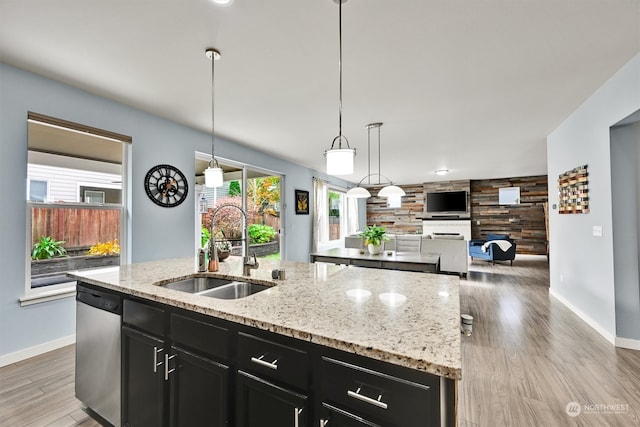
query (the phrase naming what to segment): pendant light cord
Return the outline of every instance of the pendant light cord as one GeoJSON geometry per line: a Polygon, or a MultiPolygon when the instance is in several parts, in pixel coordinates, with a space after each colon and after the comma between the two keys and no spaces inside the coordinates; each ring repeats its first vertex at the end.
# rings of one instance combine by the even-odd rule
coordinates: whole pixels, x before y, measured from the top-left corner
{"type": "Polygon", "coordinates": [[[341,144],[342,138],[342,110],[343,106],[342,99],[343,92],[342,75],[342,0],[338,0],[339,2],[339,136],[338,134],[339,142],[339,148],[342,148],[341,144]]]}
{"type": "Polygon", "coordinates": [[[370,180],[371,174],[371,158],[370,151],[371,151],[370,144],[371,146],[370,140],[371,126],[367,125],[367,133],[368,153],[368,176],[367,174],[368,179],[368,183],[370,186],[371,182],[371,178],[370,180]]]}
{"type": "Polygon", "coordinates": [[[215,126],[215,84],[214,86],[215,78],[215,52],[211,52],[211,64],[212,62],[211,71],[211,125],[212,129],[211,134],[211,157],[210,166],[212,167],[216,162],[214,154],[215,142],[215,132],[214,134],[215,126]]]}
{"type": "Polygon", "coordinates": [[[380,139],[381,125],[383,124],[381,124],[377,126],[378,132],[378,185],[380,185],[381,165],[381,148],[380,139]]]}

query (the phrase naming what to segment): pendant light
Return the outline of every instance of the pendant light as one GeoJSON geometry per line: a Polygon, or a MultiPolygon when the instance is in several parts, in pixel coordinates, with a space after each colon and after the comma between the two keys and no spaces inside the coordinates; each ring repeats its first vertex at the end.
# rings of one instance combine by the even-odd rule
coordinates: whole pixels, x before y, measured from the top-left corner
{"type": "Polygon", "coordinates": [[[215,132],[214,134],[215,126],[214,102],[215,100],[214,82],[215,72],[215,61],[219,60],[221,56],[220,52],[213,48],[207,48],[205,54],[211,61],[211,100],[212,104],[211,109],[211,159],[208,168],[204,171],[205,181],[205,186],[210,188],[213,187],[221,187],[223,184],[223,171],[215,157],[215,132]]]}
{"type": "Polygon", "coordinates": [[[389,183],[378,192],[378,197],[387,197],[390,207],[398,207],[401,200],[401,197],[406,195],[403,189],[395,185],[385,176],[381,174],[381,156],[380,129],[383,124],[382,122],[377,122],[375,123],[366,124],[367,131],[368,151],[368,175],[363,178],[358,184],[357,186],[351,189],[346,193],[347,197],[360,198],[367,198],[371,196],[368,190],[360,185],[368,178],[368,185],[371,185],[370,178],[373,175],[378,175],[378,181],[377,185],[381,185],[380,178],[383,177],[389,183]],[[371,174],[370,167],[370,149],[371,129],[377,129],[378,137],[378,173],[376,174],[371,174]]]}
{"type": "Polygon", "coordinates": [[[334,138],[330,149],[325,151],[325,155],[327,164],[327,174],[332,175],[348,175],[353,173],[354,167],[354,159],[356,150],[350,147],[347,138],[342,135],[342,4],[348,0],[333,0],[339,4],[339,97],[339,134],[334,138]],[[343,148],[342,140],[344,140],[346,148],[343,148]]]}

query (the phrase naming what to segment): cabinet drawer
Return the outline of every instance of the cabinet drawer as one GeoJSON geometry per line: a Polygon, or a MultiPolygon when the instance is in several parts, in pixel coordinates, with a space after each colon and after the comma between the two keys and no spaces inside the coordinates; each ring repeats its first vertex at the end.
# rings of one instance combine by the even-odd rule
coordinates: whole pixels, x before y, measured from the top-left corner
{"type": "Polygon", "coordinates": [[[123,315],[122,322],[131,325],[148,332],[161,336],[165,336],[165,325],[164,320],[165,310],[134,301],[125,299],[123,303],[123,315]]]}
{"type": "Polygon", "coordinates": [[[243,333],[239,333],[238,340],[238,350],[239,368],[256,373],[263,377],[267,377],[301,389],[307,389],[309,382],[310,368],[308,352],[243,333]]]}
{"type": "Polygon", "coordinates": [[[170,325],[171,337],[174,342],[181,344],[189,348],[200,351],[210,356],[221,359],[228,360],[230,353],[230,345],[231,334],[229,330],[225,328],[176,314],[171,314],[170,321],[170,325]]]}
{"type": "Polygon", "coordinates": [[[323,356],[321,363],[321,397],[324,402],[329,402],[338,407],[384,425],[394,425],[406,427],[431,426],[439,425],[439,390],[432,387],[395,377],[379,372],[323,356]]]}

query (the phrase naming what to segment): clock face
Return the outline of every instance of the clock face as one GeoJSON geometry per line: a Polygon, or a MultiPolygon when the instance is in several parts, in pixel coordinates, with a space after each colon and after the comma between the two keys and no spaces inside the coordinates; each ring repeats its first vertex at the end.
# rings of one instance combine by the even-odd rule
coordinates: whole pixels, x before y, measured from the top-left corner
{"type": "Polygon", "coordinates": [[[188,184],[186,179],[182,172],[173,166],[164,164],[155,166],[149,170],[145,177],[144,184],[146,193],[151,200],[158,205],[164,207],[174,207],[180,205],[185,199],[188,193],[188,184]]]}

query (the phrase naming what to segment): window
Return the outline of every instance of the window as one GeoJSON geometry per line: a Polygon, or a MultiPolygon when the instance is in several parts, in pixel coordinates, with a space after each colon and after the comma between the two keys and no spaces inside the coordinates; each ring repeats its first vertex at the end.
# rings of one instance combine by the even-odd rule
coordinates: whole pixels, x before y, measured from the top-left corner
{"type": "Polygon", "coordinates": [[[344,233],[340,232],[344,229],[343,221],[346,217],[346,210],[344,205],[345,193],[332,189],[328,189],[327,193],[328,207],[327,217],[328,219],[328,240],[333,241],[340,240],[344,233]]]}
{"type": "Polygon", "coordinates": [[[84,202],[87,203],[96,203],[101,204],[105,203],[105,192],[103,191],[97,191],[85,190],[84,193],[84,202]]]}
{"type": "Polygon", "coordinates": [[[43,202],[47,201],[48,197],[48,181],[44,180],[30,179],[29,180],[28,200],[34,202],[43,202]]]}
{"type": "Polygon", "coordinates": [[[120,264],[121,242],[126,242],[122,191],[124,179],[124,162],[130,137],[115,138],[115,134],[36,114],[29,112],[28,129],[28,153],[27,173],[28,179],[27,210],[27,260],[30,266],[26,274],[26,295],[21,300],[22,305],[53,298],[59,294],[63,296],[74,290],[68,286],[72,283],[66,275],[66,271],[120,264]]]}
{"type": "Polygon", "coordinates": [[[358,203],[356,199],[346,197],[346,190],[338,187],[328,185],[318,178],[314,178],[314,251],[344,246],[344,237],[356,233],[358,228],[358,203]]]}

